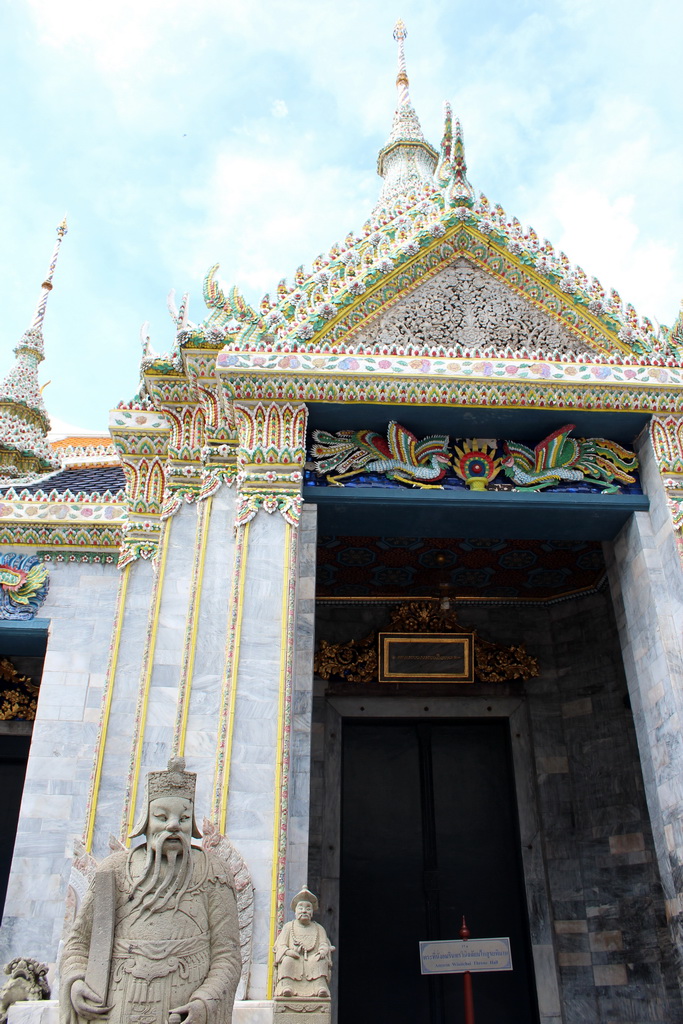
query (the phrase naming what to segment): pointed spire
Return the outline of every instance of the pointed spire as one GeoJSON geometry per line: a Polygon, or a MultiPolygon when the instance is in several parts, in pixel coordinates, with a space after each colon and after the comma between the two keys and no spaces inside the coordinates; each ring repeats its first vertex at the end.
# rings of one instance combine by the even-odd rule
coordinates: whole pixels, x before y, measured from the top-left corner
{"type": "Polygon", "coordinates": [[[396,24],[393,34],[398,46],[397,89],[397,103],[389,139],[378,155],[378,174],[386,180],[380,195],[379,204],[411,187],[418,186],[432,179],[437,160],[437,153],[425,140],[417,114],[410,101],[409,84],[404,46],[407,33],[404,23],[400,19],[396,24]]]}
{"type": "Polygon", "coordinates": [[[59,462],[53,455],[46,438],[50,425],[38,378],[38,367],[44,356],[44,343],[42,331],[48,295],[52,289],[52,282],[62,240],[67,231],[66,218],[57,228],[57,238],[47,273],[41,287],[41,291],[31,326],[26,330],[14,350],[16,358],[15,364],[0,384],[0,476],[13,478],[43,473],[59,467],[59,462]]]}
{"type": "Polygon", "coordinates": [[[405,25],[400,18],[396,23],[393,34],[393,38],[398,44],[398,70],[396,82],[398,93],[398,107],[406,106],[410,106],[409,87],[409,82],[406,63],[404,42],[407,36],[407,31],[405,25]]]}
{"type": "Polygon", "coordinates": [[[474,205],[475,198],[474,191],[467,177],[467,168],[465,156],[464,141],[460,121],[455,119],[455,129],[451,161],[454,173],[454,181],[451,191],[452,200],[459,200],[458,204],[470,207],[474,205]]]}
{"type": "Polygon", "coordinates": [[[474,191],[468,179],[462,130],[458,119],[453,120],[450,104],[444,103],[444,130],[441,144],[439,164],[434,176],[436,181],[445,191],[447,200],[451,205],[473,207],[475,200],[474,191]]]}
{"type": "Polygon", "coordinates": [[[32,329],[42,330],[42,326],[45,314],[47,299],[53,287],[52,282],[62,241],[68,230],[66,216],[57,229],[57,237],[46,277],[41,286],[42,290],[36,309],[32,325],[32,329]]]}

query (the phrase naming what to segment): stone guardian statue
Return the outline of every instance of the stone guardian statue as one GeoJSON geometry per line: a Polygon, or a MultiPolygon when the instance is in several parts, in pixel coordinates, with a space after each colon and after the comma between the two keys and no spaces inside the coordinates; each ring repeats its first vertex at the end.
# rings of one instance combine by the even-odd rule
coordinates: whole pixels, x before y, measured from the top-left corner
{"type": "Polygon", "coordinates": [[[292,900],[291,907],[295,914],[295,919],[285,924],[276,941],[274,949],[277,974],[274,1011],[278,1024],[284,1024],[291,1015],[310,1024],[328,1021],[330,1012],[330,997],[329,982],[331,974],[332,954],[334,950],[322,925],[313,921],[313,914],[318,908],[318,898],[305,887],[292,900]]]}
{"type": "Polygon", "coordinates": [[[191,840],[200,838],[194,811],[196,775],[186,771],[183,758],[171,758],[167,771],[149,772],[143,813],[130,838],[145,836],[145,842],[131,849],[114,853],[98,866],[64,947],[60,964],[60,1024],[84,1024],[91,1021],[119,1024],[229,1024],[241,965],[237,911],[233,880],[225,863],[208,851],[192,846],[191,840]]]}

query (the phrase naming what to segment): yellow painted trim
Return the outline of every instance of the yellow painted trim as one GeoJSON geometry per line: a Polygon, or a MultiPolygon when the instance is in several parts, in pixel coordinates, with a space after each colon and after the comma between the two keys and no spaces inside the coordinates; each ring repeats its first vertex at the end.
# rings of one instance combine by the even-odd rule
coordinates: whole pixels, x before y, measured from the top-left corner
{"type": "Polygon", "coordinates": [[[241,533],[236,540],[235,554],[238,550],[237,544],[241,544],[241,555],[240,570],[237,589],[234,599],[237,604],[237,612],[231,663],[229,667],[230,675],[228,726],[226,741],[223,775],[220,798],[220,814],[219,829],[221,833],[225,833],[233,740],[241,635],[244,604],[244,591],[246,576],[249,534],[251,521],[247,521],[241,529],[241,533]]]}
{"type": "Polygon", "coordinates": [[[184,753],[190,702],[190,696],[194,667],[196,648],[196,641],[201,601],[201,595],[206,556],[212,499],[210,495],[198,506],[198,517],[201,517],[197,525],[197,550],[196,555],[198,559],[194,592],[192,596],[192,605],[188,612],[188,621],[186,625],[187,658],[181,673],[181,691],[183,695],[183,702],[177,752],[181,757],[184,753]]]}
{"type": "Polygon", "coordinates": [[[275,770],[273,840],[271,887],[270,927],[267,984],[267,998],[272,998],[274,969],[274,947],[277,929],[277,895],[280,837],[281,793],[283,770],[284,724],[285,693],[288,655],[287,642],[289,593],[291,566],[291,524],[285,523],[285,557],[282,587],[279,689],[277,728],[277,753],[275,770]]]}
{"type": "Polygon", "coordinates": [[[127,591],[131,566],[129,563],[123,570],[121,575],[114,628],[112,646],[106,679],[106,694],[100,726],[93,784],[87,816],[85,832],[85,848],[89,853],[92,848],[97,804],[106,744],[106,738],[112,703],[124,616],[127,591]]]}
{"type": "Polygon", "coordinates": [[[129,809],[125,841],[126,845],[130,845],[130,840],[128,836],[134,825],[145,728],[149,699],[149,694],[154,664],[154,656],[165,570],[170,537],[170,526],[171,520],[164,521],[163,537],[161,543],[155,600],[152,615],[151,628],[147,652],[147,662],[143,686],[143,698],[136,742],[134,770],[129,801],[129,809]]]}

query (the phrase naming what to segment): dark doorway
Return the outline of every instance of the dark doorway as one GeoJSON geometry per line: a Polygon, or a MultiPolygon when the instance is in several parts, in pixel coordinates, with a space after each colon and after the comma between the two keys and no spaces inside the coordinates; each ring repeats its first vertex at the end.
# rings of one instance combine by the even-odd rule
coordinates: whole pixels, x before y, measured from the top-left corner
{"type": "Polygon", "coordinates": [[[30,735],[1,734],[0,739],[0,814],[3,825],[2,835],[0,839],[0,918],[4,907],[23,788],[30,743],[30,735]]]}
{"type": "Polygon", "coordinates": [[[462,1019],[462,976],[423,977],[420,973],[418,941],[426,939],[457,939],[463,913],[473,937],[510,936],[514,971],[473,975],[476,1024],[534,1024],[538,1019],[519,846],[516,805],[507,720],[445,720],[434,722],[396,720],[344,721],[343,738],[342,831],[339,945],[339,1024],[372,1024],[381,1019],[395,1024],[452,1024],[462,1019]]]}
{"type": "MultiPolygon", "coordinates": [[[[3,826],[0,842],[0,917],[4,908],[31,740],[32,722],[27,715],[27,707],[19,702],[20,706],[15,718],[9,716],[0,723],[0,816],[3,826]]],[[[45,656],[49,623],[47,619],[3,620],[0,624],[0,659],[6,660],[5,669],[0,675],[0,697],[3,701],[5,716],[15,703],[17,693],[35,697],[35,689],[25,690],[22,681],[16,681],[15,672],[21,677],[26,677],[34,687],[40,684],[45,656]]]]}

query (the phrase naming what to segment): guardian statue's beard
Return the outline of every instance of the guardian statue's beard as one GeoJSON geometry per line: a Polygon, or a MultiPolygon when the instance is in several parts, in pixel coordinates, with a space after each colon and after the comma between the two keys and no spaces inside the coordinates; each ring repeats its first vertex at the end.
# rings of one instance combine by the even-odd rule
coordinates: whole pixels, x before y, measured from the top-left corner
{"type": "Polygon", "coordinates": [[[127,870],[132,889],[130,898],[133,905],[132,909],[136,917],[160,911],[167,907],[173,902],[176,910],[192,879],[193,864],[190,837],[183,833],[172,833],[163,830],[146,843],[146,860],[140,877],[134,880],[132,876],[132,856],[135,851],[131,851],[128,857],[127,870]],[[164,843],[171,838],[180,841],[167,846],[164,859],[162,852],[164,843]]]}

